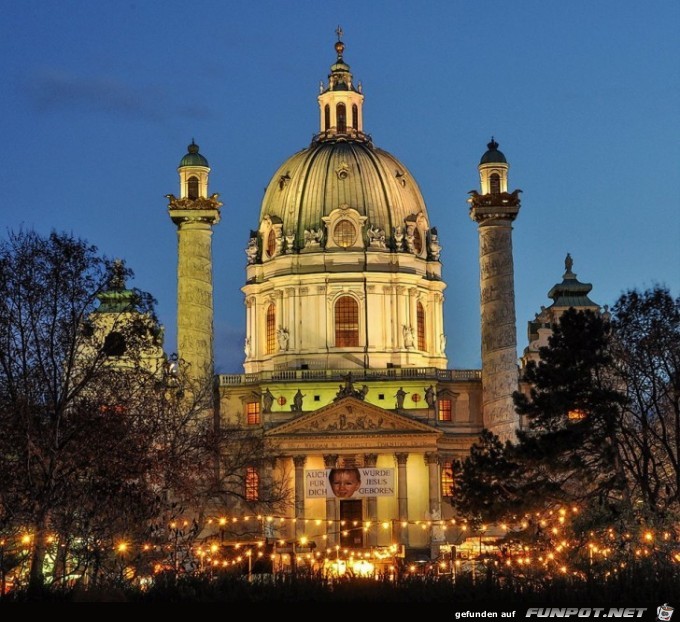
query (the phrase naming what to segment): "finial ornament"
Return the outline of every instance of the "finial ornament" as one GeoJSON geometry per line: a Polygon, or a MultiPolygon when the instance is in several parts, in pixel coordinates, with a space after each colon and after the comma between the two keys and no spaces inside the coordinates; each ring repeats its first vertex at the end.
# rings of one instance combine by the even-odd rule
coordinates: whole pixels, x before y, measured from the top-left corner
{"type": "Polygon", "coordinates": [[[571,253],[567,253],[565,260],[565,268],[566,272],[571,272],[573,265],[573,260],[570,254],[571,253]]]}
{"type": "Polygon", "coordinates": [[[337,56],[337,61],[342,62],[343,55],[344,49],[344,44],[341,40],[343,33],[342,27],[338,26],[335,32],[337,33],[338,39],[334,46],[337,56]]]}
{"type": "Polygon", "coordinates": [[[125,273],[124,264],[121,259],[115,259],[112,267],[111,276],[108,285],[111,291],[121,290],[125,289],[125,273]]]}

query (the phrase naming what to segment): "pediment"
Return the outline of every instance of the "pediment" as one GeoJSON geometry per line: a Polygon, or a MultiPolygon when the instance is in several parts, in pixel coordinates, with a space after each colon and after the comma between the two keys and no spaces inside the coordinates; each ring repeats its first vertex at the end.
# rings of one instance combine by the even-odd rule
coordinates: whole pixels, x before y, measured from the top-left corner
{"type": "Polygon", "coordinates": [[[403,434],[440,435],[441,431],[427,424],[382,408],[353,397],[346,397],[321,408],[316,411],[306,414],[268,430],[266,436],[275,437],[293,435],[327,435],[386,434],[403,434]]]}

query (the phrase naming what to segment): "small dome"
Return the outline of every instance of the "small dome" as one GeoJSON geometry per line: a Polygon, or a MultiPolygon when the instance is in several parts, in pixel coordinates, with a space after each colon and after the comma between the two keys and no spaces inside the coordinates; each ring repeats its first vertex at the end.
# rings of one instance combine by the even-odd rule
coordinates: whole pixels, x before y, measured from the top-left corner
{"type": "Polygon", "coordinates": [[[179,165],[180,167],[189,166],[196,166],[209,167],[207,159],[199,153],[199,147],[192,139],[192,143],[188,147],[188,152],[182,159],[179,165]]]}
{"type": "Polygon", "coordinates": [[[503,153],[498,150],[498,144],[492,137],[491,142],[487,144],[488,149],[481,159],[479,164],[502,163],[508,163],[503,153]]]}

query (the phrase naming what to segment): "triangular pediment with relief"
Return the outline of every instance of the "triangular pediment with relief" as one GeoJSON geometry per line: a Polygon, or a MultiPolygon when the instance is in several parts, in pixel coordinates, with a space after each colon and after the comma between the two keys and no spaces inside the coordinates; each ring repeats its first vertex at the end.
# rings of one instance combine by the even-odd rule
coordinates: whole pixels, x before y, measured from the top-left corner
{"type": "Polygon", "coordinates": [[[388,434],[433,434],[440,435],[441,431],[427,424],[382,408],[352,397],[346,397],[310,413],[301,416],[291,421],[281,424],[267,431],[266,435],[270,437],[317,434],[324,435],[388,434]]]}

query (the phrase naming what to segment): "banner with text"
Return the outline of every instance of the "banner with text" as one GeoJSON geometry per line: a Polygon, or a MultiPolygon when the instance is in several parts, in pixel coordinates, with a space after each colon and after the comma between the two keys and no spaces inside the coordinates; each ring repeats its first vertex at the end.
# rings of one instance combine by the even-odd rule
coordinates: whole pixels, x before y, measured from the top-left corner
{"type": "Polygon", "coordinates": [[[354,498],[395,496],[394,468],[384,468],[364,467],[352,468],[341,468],[310,470],[305,470],[305,498],[317,498],[336,497],[342,499],[354,498]]]}

